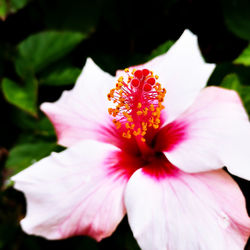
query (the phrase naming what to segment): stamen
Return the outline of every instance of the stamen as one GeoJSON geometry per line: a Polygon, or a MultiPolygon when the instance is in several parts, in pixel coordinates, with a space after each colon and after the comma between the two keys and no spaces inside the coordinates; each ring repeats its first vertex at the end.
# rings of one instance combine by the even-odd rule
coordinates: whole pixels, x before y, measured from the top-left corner
{"type": "Polygon", "coordinates": [[[127,75],[126,79],[122,76],[118,78],[115,88],[111,89],[107,96],[109,101],[111,101],[117,106],[108,109],[109,114],[114,117],[113,122],[116,128],[122,130],[122,137],[129,139],[133,136],[137,138],[143,143],[146,141],[145,136],[148,131],[148,128],[158,129],[160,124],[160,116],[161,110],[165,108],[162,104],[166,93],[166,89],[162,88],[161,84],[156,81],[159,77],[147,69],[138,70],[134,69],[132,70],[126,69],[124,70],[127,75]]]}

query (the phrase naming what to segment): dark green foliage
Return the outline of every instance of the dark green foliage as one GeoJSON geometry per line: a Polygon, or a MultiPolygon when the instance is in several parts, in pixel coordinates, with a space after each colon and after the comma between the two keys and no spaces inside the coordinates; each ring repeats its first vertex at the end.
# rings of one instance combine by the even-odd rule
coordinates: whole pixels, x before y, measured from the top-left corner
{"type": "Polygon", "coordinates": [[[29,0],[0,0],[0,17],[3,21],[9,14],[14,13],[25,6],[27,4],[29,0]]]}
{"type": "Polygon", "coordinates": [[[250,28],[249,30],[250,22],[250,17],[249,13],[250,5],[250,1],[246,0],[231,0],[233,1],[222,0],[222,5],[224,13],[225,21],[225,22],[228,28],[236,35],[243,39],[250,40],[250,28]]]}
{"type": "Polygon", "coordinates": [[[234,63],[237,64],[241,64],[245,66],[250,66],[250,45],[248,45],[248,47],[242,52],[243,53],[239,55],[239,57],[234,60],[234,63]]]}
{"type": "Polygon", "coordinates": [[[87,36],[79,32],[70,32],[46,31],[32,35],[23,41],[17,46],[18,54],[17,58],[15,60],[16,71],[21,77],[26,75],[26,70],[34,73],[38,73],[45,68],[60,59],[66,55],[80,43],[87,36]]]}
{"type": "Polygon", "coordinates": [[[247,111],[248,111],[248,114],[250,114],[250,86],[246,86],[242,84],[239,78],[236,74],[232,73],[233,74],[226,75],[221,84],[221,87],[226,87],[224,88],[231,89],[237,91],[241,98],[247,111]]]}
{"type": "Polygon", "coordinates": [[[32,115],[36,116],[37,114],[37,82],[35,78],[31,77],[28,79],[26,79],[24,87],[11,80],[5,77],[2,81],[2,90],[5,97],[8,102],[26,111],[32,115]]]}

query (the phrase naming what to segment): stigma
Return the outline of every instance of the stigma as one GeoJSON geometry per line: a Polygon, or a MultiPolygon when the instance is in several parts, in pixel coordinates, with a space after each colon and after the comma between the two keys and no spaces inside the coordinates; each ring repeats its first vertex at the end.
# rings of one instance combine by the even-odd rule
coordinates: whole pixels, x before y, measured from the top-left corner
{"type": "Polygon", "coordinates": [[[133,135],[142,142],[146,142],[145,136],[150,128],[157,129],[159,128],[161,121],[160,119],[161,115],[161,110],[165,108],[162,104],[166,93],[166,89],[162,87],[158,80],[158,76],[148,69],[136,70],[125,69],[125,76],[120,76],[117,81],[115,88],[111,89],[107,96],[109,101],[113,102],[113,107],[108,109],[109,114],[113,117],[113,122],[117,129],[121,130],[123,138],[131,139],[133,135]]]}

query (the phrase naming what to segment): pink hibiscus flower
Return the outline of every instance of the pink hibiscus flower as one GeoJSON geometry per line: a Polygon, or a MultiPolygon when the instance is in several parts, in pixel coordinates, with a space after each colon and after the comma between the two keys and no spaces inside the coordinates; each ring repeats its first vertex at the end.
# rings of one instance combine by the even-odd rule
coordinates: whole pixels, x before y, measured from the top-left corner
{"type": "Polygon", "coordinates": [[[228,250],[243,249],[250,234],[250,220],[247,214],[244,196],[235,181],[221,168],[225,165],[231,173],[250,180],[250,125],[241,101],[236,92],[216,87],[203,88],[215,65],[205,63],[198,48],[197,39],[191,32],[185,31],[181,37],[168,52],[144,64],[117,72],[116,78],[104,72],[89,58],[72,91],[65,91],[57,103],[43,103],[41,108],[48,116],[55,127],[59,143],[69,148],[60,153],[53,153],[12,178],[15,182],[15,188],[23,192],[27,200],[27,215],[21,222],[23,230],[29,234],[39,235],[49,239],[61,239],[76,235],[89,235],[98,241],[111,235],[126,213],[134,236],[143,250],[176,249],[180,250],[213,249],[228,250]]]}

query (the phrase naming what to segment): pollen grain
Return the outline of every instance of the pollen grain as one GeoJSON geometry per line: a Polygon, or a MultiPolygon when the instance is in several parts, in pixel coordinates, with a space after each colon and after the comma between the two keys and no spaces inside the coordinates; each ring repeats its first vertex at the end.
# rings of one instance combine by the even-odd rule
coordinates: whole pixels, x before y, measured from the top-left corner
{"type": "Polygon", "coordinates": [[[130,69],[126,68],[124,71],[126,76],[120,76],[117,81],[115,88],[111,89],[107,96],[109,101],[113,102],[114,107],[108,109],[108,113],[114,118],[113,122],[116,128],[120,130],[123,137],[129,139],[133,136],[137,138],[142,142],[147,142],[145,137],[150,127],[157,130],[160,126],[161,120],[161,111],[165,108],[162,104],[166,93],[166,89],[162,87],[158,81],[159,77],[147,69],[137,70],[139,69],[130,69]]]}

